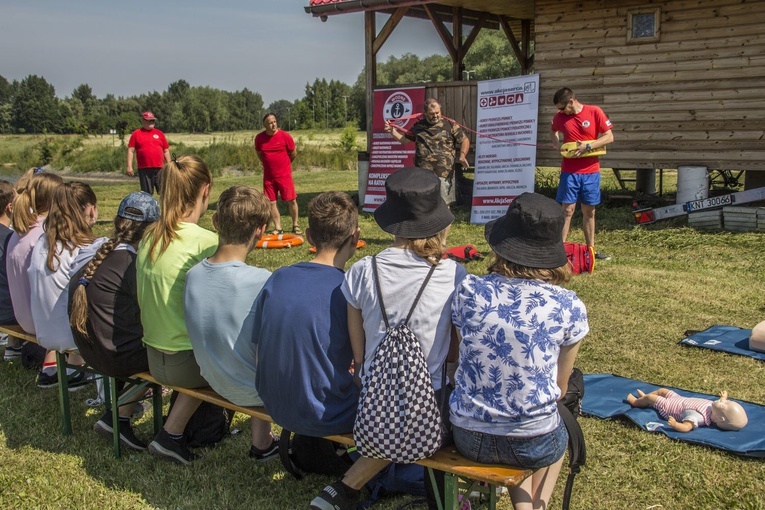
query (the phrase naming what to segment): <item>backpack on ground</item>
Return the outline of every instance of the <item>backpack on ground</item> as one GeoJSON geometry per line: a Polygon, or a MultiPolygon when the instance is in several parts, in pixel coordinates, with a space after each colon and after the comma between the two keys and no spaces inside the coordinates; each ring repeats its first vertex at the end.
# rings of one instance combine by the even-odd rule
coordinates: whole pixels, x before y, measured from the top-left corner
{"type": "Polygon", "coordinates": [[[21,351],[21,362],[23,367],[29,369],[33,369],[38,371],[42,369],[47,350],[43,347],[35,343],[27,341],[22,344],[21,351]]]}
{"type": "Polygon", "coordinates": [[[353,463],[344,446],[324,438],[294,434],[287,429],[283,429],[279,439],[279,451],[280,459],[286,471],[294,476],[297,480],[301,480],[306,474],[312,473],[341,478],[353,463]]]}
{"type": "Polygon", "coordinates": [[[408,502],[409,505],[419,504],[425,501],[426,492],[425,485],[426,469],[418,464],[397,464],[391,463],[365,485],[370,492],[370,497],[359,504],[358,508],[365,509],[370,507],[381,499],[391,495],[406,494],[417,496],[418,499],[408,502]]]}
{"type": "Polygon", "coordinates": [[[574,368],[570,377],[566,394],[558,403],[559,414],[565,425],[569,436],[568,450],[569,454],[569,472],[566,483],[562,505],[562,510],[568,510],[573,488],[574,476],[580,472],[581,468],[586,462],[586,447],[583,432],[577,420],[581,410],[581,402],[584,395],[584,381],[582,372],[578,369],[574,368]]]}
{"type": "Polygon", "coordinates": [[[594,247],[581,243],[576,243],[564,242],[564,248],[573,274],[592,273],[595,266],[595,252],[594,247]]]}
{"type": "Polygon", "coordinates": [[[375,285],[386,329],[385,336],[375,351],[368,372],[363,377],[354,429],[354,437],[357,449],[362,456],[388,460],[398,463],[412,463],[430,456],[438,450],[442,441],[442,420],[428,367],[420,343],[407,324],[436,267],[432,266],[422,285],[406,318],[400,325],[393,327],[389,324],[380,287],[376,256],[372,260],[375,285]]]}
{"type": "MultiPolygon", "coordinates": [[[[235,413],[215,404],[203,401],[191,417],[188,422],[184,430],[184,436],[189,447],[199,447],[212,445],[221,441],[229,432],[231,422],[235,413]]],[[[174,391],[171,397],[171,410],[177,397],[178,393],[174,391]]]]}
{"type": "Polygon", "coordinates": [[[479,252],[478,252],[475,246],[471,244],[467,244],[446,249],[443,254],[443,258],[448,258],[463,263],[475,260],[481,260],[485,257],[479,252]]]}

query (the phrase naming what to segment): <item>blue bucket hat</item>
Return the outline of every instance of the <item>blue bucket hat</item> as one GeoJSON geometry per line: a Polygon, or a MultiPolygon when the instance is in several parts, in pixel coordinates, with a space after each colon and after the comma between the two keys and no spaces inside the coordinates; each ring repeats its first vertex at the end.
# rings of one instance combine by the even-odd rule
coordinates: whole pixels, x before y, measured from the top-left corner
{"type": "Polygon", "coordinates": [[[145,222],[154,222],[159,219],[160,211],[159,205],[156,199],[150,194],[143,191],[130,193],[122,200],[119,206],[117,216],[134,221],[145,222]]]}

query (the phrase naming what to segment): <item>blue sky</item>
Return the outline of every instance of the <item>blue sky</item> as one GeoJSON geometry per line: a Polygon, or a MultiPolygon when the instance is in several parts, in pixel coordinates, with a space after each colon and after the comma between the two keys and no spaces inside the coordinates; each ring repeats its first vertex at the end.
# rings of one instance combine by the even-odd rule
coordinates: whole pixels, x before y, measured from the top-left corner
{"type": "MultiPolygon", "coordinates": [[[[217,2],[202,0],[137,0],[116,2],[111,0],[0,0],[0,74],[8,80],[20,80],[31,74],[42,76],[54,86],[59,97],[69,96],[80,83],[88,83],[99,98],[110,92],[120,97],[164,90],[174,81],[184,79],[193,85],[204,85],[231,91],[247,88],[262,94],[266,105],[277,99],[293,100],[303,96],[306,83],[318,78],[336,79],[353,85],[364,64],[363,14],[332,15],[325,23],[303,11],[309,0],[224,0],[217,2]]],[[[404,19],[378,55],[379,60],[409,52],[424,56],[447,53],[428,21],[404,19]]],[[[378,16],[378,31],[386,17],[378,16]]]]}

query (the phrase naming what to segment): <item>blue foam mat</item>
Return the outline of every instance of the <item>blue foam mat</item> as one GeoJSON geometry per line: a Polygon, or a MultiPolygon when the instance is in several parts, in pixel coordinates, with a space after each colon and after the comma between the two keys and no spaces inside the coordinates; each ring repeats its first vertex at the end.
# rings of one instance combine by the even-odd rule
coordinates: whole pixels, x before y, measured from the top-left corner
{"type": "Polygon", "coordinates": [[[665,386],[660,386],[610,374],[585,374],[585,394],[582,404],[582,413],[606,419],[621,415],[628,418],[644,430],[648,430],[647,424],[653,422],[663,423],[663,427],[656,430],[671,438],[724,450],[750,457],[765,457],[765,407],[744,401],[734,400],[742,405],[748,415],[748,424],[740,431],[724,431],[715,426],[698,428],[686,433],[678,432],[671,428],[653,408],[634,408],[625,401],[628,393],[636,394],[637,388],[647,393],[662,387],[668,388],[683,396],[706,398],[715,401],[719,396],[708,395],[665,386]]]}
{"type": "Polygon", "coordinates": [[[749,349],[749,337],[751,333],[751,329],[745,329],[732,326],[727,326],[715,325],[705,330],[691,335],[681,340],[680,344],[721,351],[754,358],[765,361],[765,353],[754,351],[749,349]]]}

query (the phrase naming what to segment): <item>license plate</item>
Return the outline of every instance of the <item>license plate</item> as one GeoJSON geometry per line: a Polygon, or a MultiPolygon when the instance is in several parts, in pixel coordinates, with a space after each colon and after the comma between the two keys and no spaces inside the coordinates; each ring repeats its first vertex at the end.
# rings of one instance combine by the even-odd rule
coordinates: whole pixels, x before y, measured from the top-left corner
{"type": "Polygon", "coordinates": [[[732,195],[725,195],[692,201],[687,202],[685,208],[686,212],[691,212],[709,208],[727,206],[733,203],[732,195]]]}

